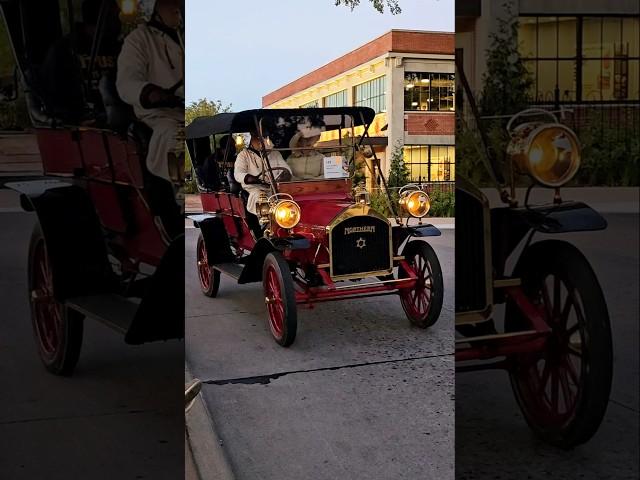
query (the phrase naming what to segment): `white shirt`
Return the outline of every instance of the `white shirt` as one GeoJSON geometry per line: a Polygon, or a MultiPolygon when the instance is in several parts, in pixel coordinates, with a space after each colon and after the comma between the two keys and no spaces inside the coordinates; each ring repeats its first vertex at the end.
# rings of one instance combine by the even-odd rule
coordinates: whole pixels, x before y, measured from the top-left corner
{"type": "MultiPolygon", "coordinates": [[[[247,209],[251,214],[256,214],[256,204],[261,191],[269,193],[270,189],[268,186],[251,184],[246,184],[244,181],[247,174],[255,176],[260,176],[265,182],[269,181],[267,171],[263,176],[263,163],[260,155],[247,148],[239,153],[236,159],[234,167],[234,177],[249,194],[247,205],[247,209]]],[[[279,168],[284,168],[291,173],[291,170],[281,155],[279,151],[268,151],[268,158],[272,169],[279,168]]],[[[279,172],[274,172],[277,177],[279,172]]]]}

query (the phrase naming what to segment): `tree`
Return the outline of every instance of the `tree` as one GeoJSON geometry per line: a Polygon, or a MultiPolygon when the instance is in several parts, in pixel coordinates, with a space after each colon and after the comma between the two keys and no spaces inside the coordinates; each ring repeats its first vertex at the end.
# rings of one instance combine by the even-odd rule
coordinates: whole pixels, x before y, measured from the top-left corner
{"type": "Polygon", "coordinates": [[[518,46],[518,22],[512,10],[510,1],[503,4],[507,16],[498,19],[498,30],[490,34],[491,45],[486,54],[486,62],[487,68],[483,78],[483,86],[479,108],[482,116],[501,115],[512,115],[527,107],[530,102],[529,90],[532,84],[532,80],[519,53],[518,46]]]}
{"type": "Polygon", "coordinates": [[[389,170],[388,187],[398,189],[409,183],[410,179],[410,172],[404,161],[403,145],[398,141],[391,155],[389,170]]]}
{"type": "MultiPolygon", "coordinates": [[[[204,116],[212,116],[221,113],[229,112],[231,108],[231,105],[223,106],[222,101],[212,101],[204,98],[194,102],[192,102],[185,107],[185,125],[189,125],[196,118],[204,116]]],[[[186,149],[185,169],[186,173],[192,171],[192,165],[189,151],[186,149]]],[[[186,181],[186,189],[187,193],[193,193],[195,190],[195,185],[191,185],[192,182],[186,181]]]]}
{"type": "Polygon", "coordinates": [[[232,105],[224,106],[221,101],[211,101],[206,98],[203,98],[186,106],[185,111],[185,124],[189,125],[195,118],[203,116],[212,116],[221,113],[229,112],[232,105]]]}
{"type": "MultiPolygon", "coordinates": [[[[401,8],[399,4],[399,0],[369,0],[373,5],[373,6],[379,13],[384,13],[385,5],[389,8],[390,13],[393,15],[399,14],[402,12],[401,8]]],[[[360,0],[335,0],[335,5],[338,6],[343,5],[349,7],[352,11],[360,5],[360,0]]]]}

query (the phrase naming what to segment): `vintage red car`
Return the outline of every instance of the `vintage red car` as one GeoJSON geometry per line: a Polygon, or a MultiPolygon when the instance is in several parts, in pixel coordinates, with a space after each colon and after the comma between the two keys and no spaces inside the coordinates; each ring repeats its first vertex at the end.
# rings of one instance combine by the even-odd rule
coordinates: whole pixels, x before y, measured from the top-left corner
{"type": "Polygon", "coordinates": [[[230,275],[240,283],[262,282],[271,335],[282,347],[291,345],[296,335],[299,305],[313,306],[317,302],[383,295],[398,295],[407,317],[415,325],[423,328],[433,325],[439,317],[443,299],[442,271],[435,251],[424,239],[441,234],[437,228],[422,221],[430,206],[428,194],[415,184],[402,190],[400,203],[404,206],[402,219],[388,196],[388,200],[395,217],[392,221],[371,207],[369,191],[363,183],[351,185],[355,164],[366,164],[369,168],[368,174],[387,193],[385,179],[374,151],[371,159],[365,159],[361,152],[375,111],[362,107],[282,109],[261,109],[199,118],[186,127],[187,144],[197,177],[204,213],[190,217],[200,232],[197,247],[197,267],[203,293],[214,298],[218,293],[221,272],[230,275]],[[268,182],[257,206],[258,229],[247,210],[243,192],[233,177],[236,142],[231,137],[251,131],[260,136],[261,146],[258,152],[268,182]],[[302,180],[278,181],[269,157],[280,155],[291,163],[296,151],[310,152],[319,164],[320,175],[302,180]],[[300,147],[291,146],[295,135],[318,139],[313,144],[300,147]],[[223,149],[219,149],[220,136],[226,136],[223,149]],[[417,224],[410,227],[408,218],[418,218],[417,224]],[[203,170],[208,171],[209,182],[204,180],[203,170]]]}
{"type": "Polygon", "coordinates": [[[456,179],[456,329],[459,335],[456,341],[457,372],[501,368],[508,372],[516,399],[529,426],[543,440],[563,448],[569,448],[589,440],[599,428],[607,407],[611,387],[613,354],[610,324],[606,302],[597,277],[585,256],[572,243],[557,239],[538,239],[536,234],[558,234],[606,229],[607,221],[585,203],[562,200],[560,188],[572,179],[580,165],[580,143],[572,130],[560,123],[552,112],[539,109],[529,109],[512,116],[505,126],[511,137],[507,152],[510,165],[508,178],[498,166],[464,72],[462,62],[457,59],[458,75],[477,123],[485,152],[483,160],[504,205],[490,208],[486,195],[478,188],[460,176],[456,179]],[[534,206],[528,201],[533,187],[549,188],[550,203],[534,206]],[[516,197],[515,178],[521,174],[530,181],[524,200],[516,197]],[[504,316],[495,306],[503,304],[504,316]]]}
{"type": "MultiPolygon", "coordinates": [[[[6,22],[34,130],[37,137],[45,178],[5,184],[20,193],[23,208],[38,217],[29,246],[28,289],[34,333],[40,356],[46,368],[56,374],[71,374],[78,360],[83,336],[83,321],[85,317],[102,321],[124,335],[125,342],[133,344],[184,337],[183,267],[184,231],[183,208],[176,199],[177,186],[148,172],[145,160],[150,129],[135,119],[131,108],[120,100],[115,90],[114,71],[107,68],[91,71],[101,50],[101,41],[106,41],[106,21],[121,18],[114,2],[104,0],[93,40],[94,47],[89,55],[77,60],[78,70],[48,70],[45,66],[53,55],[75,55],[80,53],[67,49],[68,43],[62,32],[76,33],[81,2],[7,0],[0,3],[2,17],[6,22]],[[94,82],[99,82],[102,99],[93,105],[88,102],[88,92],[98,95],[94,82]],[[63,91],[78,102],[60,102],[63,91]]],[[[184,131],[175,133],[182,139],[184,131]]]]}

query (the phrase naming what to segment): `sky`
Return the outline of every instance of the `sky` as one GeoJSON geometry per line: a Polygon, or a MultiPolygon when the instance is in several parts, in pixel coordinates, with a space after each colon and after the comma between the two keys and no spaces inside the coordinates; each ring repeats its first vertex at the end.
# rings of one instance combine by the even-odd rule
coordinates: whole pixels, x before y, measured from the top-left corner
{"type": "Polygon", "coordinates": [[[202,99],[219,100],[225,105],[231,105],[233,111],[260,107],[262,96],[331,61],[392,29],[409,29],[454,32],[454,0],[400,0],[402,14],[393,16],[387,11],[383,14],[378,13],[368,0],[361,0],[361,5],[352,12],[347,7],[334,5],[334,0],[186,0],[186,103],[202,99]]]}

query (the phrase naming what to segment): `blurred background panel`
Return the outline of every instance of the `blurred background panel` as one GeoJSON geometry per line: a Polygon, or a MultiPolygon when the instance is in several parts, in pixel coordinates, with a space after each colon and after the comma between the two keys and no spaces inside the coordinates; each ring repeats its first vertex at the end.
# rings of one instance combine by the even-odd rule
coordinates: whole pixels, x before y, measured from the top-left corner
{"type": "Polygon", "coordinates": [[[456,475],[460,478],[622,478],[638,477],[639,378],[638,335],[638,203],[640,107],[640,6],[634,1],[547,2],[520,0],[502,2],[456,1],[456,172],[457,176],[456,247],[456,475]]]}

